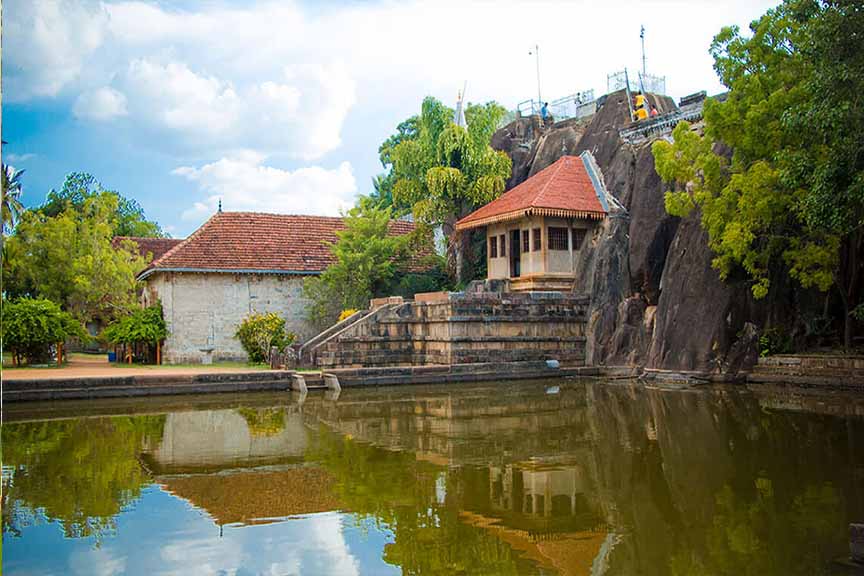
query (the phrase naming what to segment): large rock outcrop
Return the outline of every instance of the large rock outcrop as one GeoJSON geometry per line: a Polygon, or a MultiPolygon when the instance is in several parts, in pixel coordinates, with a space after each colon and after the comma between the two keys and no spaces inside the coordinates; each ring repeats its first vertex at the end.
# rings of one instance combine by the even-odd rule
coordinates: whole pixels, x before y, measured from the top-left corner
{"type": "MultiPolygon", "coordinates": [[[[747,363],[734,355],[749,354],[753,347],[738,340],[741,334],[752,334],[744,325],[757,314],[745,284],[721,281],[711,265],[711,253],[696,213],[683,221],[667,214],[664,205],[665,187],[655,170],[650,144],[631,145],[619,138],[619,130],[630,122],[626,94],[622,91],[605,96],[595,115],[583,121],[569,120],[544,128],[536,117],[519,119],[495,133],[492,144],[512,157],[514,168],[509,188],[553,163],[560,155],[591,151],[602,171],[607,188],[623,206],[596,228],[589,249],[580,254],[574,290],[591,295],[586,332],[587,363],[598,365],[629,365],[656,369],[712,372],[739,369],[747,363]]],[[[650,95],[651,101],[663,112],[676,109],[674,102],[667,97],[650,95]]]]}

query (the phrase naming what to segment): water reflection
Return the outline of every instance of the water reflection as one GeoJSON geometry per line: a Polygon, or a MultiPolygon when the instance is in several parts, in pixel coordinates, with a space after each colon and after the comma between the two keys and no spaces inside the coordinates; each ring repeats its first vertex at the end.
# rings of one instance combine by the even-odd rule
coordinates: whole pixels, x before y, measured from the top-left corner
{"type": "Polygon", "coordinates": [[[833,561],[847,554],[846,523],[864,520],[864,407],[861,401],[775,397],[732,390],[668,391],[595,383],[567,383],[550,396],[542,383],[469,388],[431,387],[346,391],[337,399],[310,394],[300,404],[287,397],[226,397],[223,407],[165,406],[165,400],[136,403],[135,411],[164,412],[160,415],[104,416],[14,422],[4,425],[3,569],[10,573],[43,570],[60,572],[95,562],[127,572],[174,571],[203,564],[230,572],[466,574],[831,574],[837,569],[833,561]],[[131,561],[144,546],[161,552],[145,560],[131,561]],[[56,556],[49,565],[43,556],[47,548],[56,556]]]}

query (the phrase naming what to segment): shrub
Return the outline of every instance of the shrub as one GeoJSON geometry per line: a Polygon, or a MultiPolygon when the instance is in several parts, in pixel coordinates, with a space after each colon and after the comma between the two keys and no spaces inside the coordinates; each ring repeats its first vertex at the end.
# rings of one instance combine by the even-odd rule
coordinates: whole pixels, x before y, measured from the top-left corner
{"type": "Polygon", "coordinates": [[[2,309],[2,322],[0,322],[0,337],[2,337],[4,348],[12,352],[16,359],[25,358],[30,363],[48,358],[50,345],[65,341],[68,337],[88,338],[84,327],[68,313],[61,310],[59,305],[46,299],[21,298],[13,301],[4,301],[2,309]]]}
{"type": "Polygon", "coordinates": [[[273,312],[262,314],[253,314],[244,319],[235,333],[235,337],[239,339],[251,362],[256,363],[264,362],[268,358],[271,347],[275,347],[281,352],[295,340],[295,334],[285,331],[285,320],[273,312]]]}
{"type": "Polygon", "coordinates": [[[357,312],[358,310],[353,308],[349,308],[342,311],[339,316],[337,322],[340,322],[348,318],[357,312]]]}
{"type": "Polygon", "coordinates": [[[759,345],[760,357],[764,357],[776,354],[786,354],[792,352],[792,339],[790,335],[778,327],[774,327],[765,330],[759,338],[759,345]]]}
{"type": "Polygon", "coordinates": [[[102,331],[101,338],[112,344],[133,344],[142,342],[151,343],[157,343],[167,337],[167,329],[163,317],[161,304],[157,304],[144,309],[139,309],[111,324],[102,331]]]}

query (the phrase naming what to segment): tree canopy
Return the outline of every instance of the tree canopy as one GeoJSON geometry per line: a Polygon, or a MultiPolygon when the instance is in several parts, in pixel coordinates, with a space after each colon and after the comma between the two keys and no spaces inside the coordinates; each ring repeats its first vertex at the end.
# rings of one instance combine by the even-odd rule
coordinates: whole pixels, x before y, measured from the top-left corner
{"type": "Polygon", "coordinates": [[[49,346],[64,341],[70,337],[85,337],[84,327],[69,314],[62,311],[56,303],[43,299],[22,298],[11,301],[4,301],[2,307],[2,322],[0,322],[0,335],[5,349],[11,351],[16,358],[26,357],[29,362],[45,360],[49,346]]]}
{"type": "Polygon", "coordinates": [[[309,320],[317,326],[326,326],[335,321],[344,309],[366,309],[371,298],[393,294],[400,289],[409,290],[413,287],[439,289],[435,282],[434,265],[430,278],[423,274],[417,274],[432,283],[422,281],[413,275],[405,273],[408,259],[422,244],[430,241],[428,229],[420,225],[413,234],[395,235],[390,233],[391,207],[380,208],[368,203],[362,203],[345,214],[345,229],[337,233],[338,241],[329,246],[336,260],[318,277],[307,278],[304,288],[305,294],[311,301],[309,312],[309,320]]]}
{"type": "Polygon", "coordinates": [[[840,1],[788,0],[751,24],[751,36],[743,36],[737,27],[724,28],[715,38],[710,48],[720,80],[730,89],[726,100],[708,99],[704,109],[704,135],[694,132],[683,122],[673,132],[674,144],[661,141],[654,144],[655,167],[664,180],[678,183],[677,189],[666,194],[666,208],[671,214],[683,216],[698,207],[715,256],[714,265],[724,279],[739,266],[750,277],[755,298],[767,296],[774,271],[780,268],[804,287],[825,291],[835,285],[843,303],[846,345],[850,344],[854,309],[860,301],[864,238],[864,159],[860,136],[864,130],[864,109],[859,102],[864,91],[864,6],[840,1]]]}
{"type": "Polygon", "coordinates": [[[32,296],[52,300],[83,321],[98,316],[108,320],[136,308],[136,275],[148,264],[129,240],[116,248],[111,244],[117,228],[118,196],[111,194],[100,194],[87,197],[78,208],[73,204],[52,217],[39,210],[24,211],[13,235],[6,240],[6,256],[3,263],[3,286],[7,296],[32,296]]]}
{"type": "Polygon", "coordinates": [[[114,322],[103,330],[101,337],[112,344],[156,343],[163,340],[167,337],[167,329],[163,317],[161,303],[145,308],[140,308],[114,322]]]}
{"type": "Polygon", "coordinates": [[[371,199],[385,206],[392,204],[397,213],[410,210],[417,221],[437,227],[441,226],[447,240],[450,264],[456,273],[461,273],[460,258],[462,251],[457,243],[454,226],[458,219],[499,196],[504,190],[506,181],[511,175],[512,168],[510,159],[505,153],[491,148],[490,141],[498,123],[507,111],[495,102],[480,105],[469,104],[465,111],[467,127],[457,126],[453,121],[454,111],[433,98],[427,97],[423,102],[419,116],[414,116],[399,124],[397,132],[389,137],[379,148],[381,163],[389,170],[375,180],[375,192],[371,199]]]}
{"type": "Polygon", "coordinates": [[[163,237],[164,233],[156,222],[147,220],[142,207],[133,199],[127,198],[115,191],[105,189],[99,181],[91,174],[80,172],[72,172],[66,176],[64,183],[59,191],[51,190],[48,194],[46,201],[38,210],[48,217],[55,217],[70,209],[80,211],[84,208],[87,201],[100,196],[112,196],[115,200],[114,214],[111,219],[113,236],[153,237],[163,237]]]}
{"type": "Polygon", "coordinates": [[[2,211],[2,234],[7,234],[13,229],[16,222],[25,209],[21,201],[22,191],[23,193],[21,178],[25,170],[16,170],[11,166],[2,164],[2,202],[0,202],[0,211],[2,211]]]}

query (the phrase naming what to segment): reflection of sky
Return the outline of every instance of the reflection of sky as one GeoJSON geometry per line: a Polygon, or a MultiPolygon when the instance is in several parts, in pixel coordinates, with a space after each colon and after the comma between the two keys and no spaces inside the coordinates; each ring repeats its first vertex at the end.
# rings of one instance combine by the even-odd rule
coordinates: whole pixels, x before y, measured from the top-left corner
{"type": "Polygon", "coordinates": [[[316,514],[265,525],[224,527],[222,533],[209,516],[187,503],[153,486],[143,491],[140,500],[117,518],[116,535],[104,537],[100,544],[93,538],[65,539],[58,524],[46,523],[24,529],[19,538],[3,535],[3,573],[10,575],[68,574],[105,576],[115,574],[253,575],[312,574],[354,575],[361,574],[398,574],[401,570],[382,561],[383,546],[392,540],[392,535],[376,528],[373,521],[335,512],[316,514]]]}

